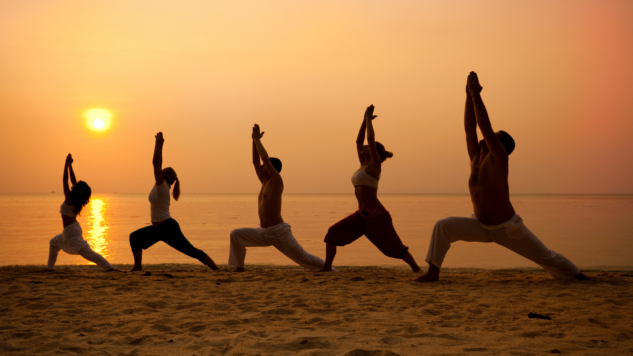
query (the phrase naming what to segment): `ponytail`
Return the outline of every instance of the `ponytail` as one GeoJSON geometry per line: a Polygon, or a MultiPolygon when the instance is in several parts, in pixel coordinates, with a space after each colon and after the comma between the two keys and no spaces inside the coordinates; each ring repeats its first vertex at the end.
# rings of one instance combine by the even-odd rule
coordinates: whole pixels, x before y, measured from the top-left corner
{"type": "Polygon", "coordinates": [[[174,188],[172,194],[173,198],[177,201],[179,199],[180,193],[180,186],[179,179],[177,178],[175,179],[174,188]]]}
{"type": "Polygon", "coordinates": [[[179,180],[175,171],[172,167],[166,167],[161,172],[164,178],[171,187],[172,183],[174,185],[172,193],[173,198],[177,201],[179,199],[180,193],[180,187],[179,180]]]}

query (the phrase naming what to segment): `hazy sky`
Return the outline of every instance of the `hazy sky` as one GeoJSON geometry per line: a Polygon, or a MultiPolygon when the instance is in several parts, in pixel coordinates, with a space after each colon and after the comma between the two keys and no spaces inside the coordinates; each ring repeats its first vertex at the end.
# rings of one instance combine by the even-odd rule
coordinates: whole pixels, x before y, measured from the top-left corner
{"type": "Polygon", "coordinates": [[[165,137],[164,165],[176,168],[184,192],[256,192],[260,186],[251,166],[251,127],[257,122],[266,133],[263,142],[271,155],[283,159],[286,193],[352,193],[351,176],[358,166],[354,142],[366,105],[376,105],[376,136],[395,156],[384,164],[380,188],[382,193],[466,193],[469,170],[463,127],[466,76],[471,69],[478,72],[494,130],[504,129],[513,135],[518,145],[511,157],[510,185],[512,193],[633,193],[633,1],[366,1],[83,1],[0,1],[0,165],[0,192],[39,192],[60,191],[65,154],[73,153],[77,177],[88,182],[95,192],[149,192],[153,183],[151,160],[155,133],[163,130],[165,137]],[[111,129],[103,133],[90,132],[81,116],[84,110],[96,107],[109,108],[115,115],[111,129]]]}

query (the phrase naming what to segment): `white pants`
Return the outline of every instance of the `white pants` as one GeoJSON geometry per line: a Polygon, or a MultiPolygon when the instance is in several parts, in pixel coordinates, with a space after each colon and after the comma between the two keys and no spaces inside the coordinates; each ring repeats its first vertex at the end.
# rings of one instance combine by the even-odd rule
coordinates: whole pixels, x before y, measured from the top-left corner
{"type": "Polygon", "coordinates": [[[318,270],[324,267],[324,261],[320,258],[305,251],[292,234],[291,227],[288,223],[283,223],[267,228],[242,228],[231,231],[230,236],[230,255],[228,264],[239,268],[243,268],[246,254],[246,247],[258,247],[273,246],[297,264],[308,269],[318,270]]]}
{"type": "Polygon", "coordinates": [[[48,268],[53,269],[60,249],[69,254],[80,255],[86,259],[97,264],[100,267],[104,269],[111,269],[112,267],[106,259],[91,249],[87,242],[82,238],[82,230],[79,223],[73,223],[65,228],[63,232],[50,240],[49,256],[48,263],[48,268]]]}
{"type": "Polygon", "coordinates": [[[434,228],[426,259],[426,263],[431,263],[440,269],[442,263],[452,243],[458,241],[481,242],[494,242],[538,264],[553,276],[560,279],[572,279],[581,272],[573,263],[562,255],[547,248],[524,224],[518,213],[507,222],[494,226],[482,225],[473,214],[472,218],[450,217],[437,221],[434,228]]]}

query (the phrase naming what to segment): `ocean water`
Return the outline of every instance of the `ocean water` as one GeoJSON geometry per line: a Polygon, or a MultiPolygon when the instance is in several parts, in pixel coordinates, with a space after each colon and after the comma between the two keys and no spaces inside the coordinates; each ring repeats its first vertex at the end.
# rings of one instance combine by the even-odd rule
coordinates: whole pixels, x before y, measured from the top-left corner
{"type": "MultiPolygon", "coordinates": [[[[581,268],[607,269],[633,266],[633,195],[514,195],[511,199],[516,210],[523,218],[526,225],[550,248],[568,257],[581,268]]],[[[47,264],[49,240],[63,230],[59,209],[63,194],[0,194],[0,265],[31,264],[47,264]]],[[[219,264],[226,264],[229,256],[229,233],[233,228],[258,227],[257,194],[183,194],[178,202],[172,201],[171,212],[192,244],[207,253],[219,264]]],[[[113,263],[133,263],[129,244],[129,233],[150,224],[150,207],[146,194],[94,194],[90,204],[86,206],[78,220],[91,247],[113,263]]],[[[470,216],[473,209],[468,195],[399,195],[381,194],[379,199],[391,214],[398,234],[420,265],[425,266],[424,260],[435,221],[448,216],[470,216]]],[[[329,226],[356,210],[356,201],[353,194],[284,194],[282,216],[291,225],[295,236],[306,250],[321,257],[325,256],[324,237],[329,226]]],[[[536,267],[533,263],[495,244],[456,242],[445,259],[444,267],[501,268],[536,267]]],[[[335,265],[406,265],[401,261],[383,256],[366,238],[362,237],[352,244],[338,249],[335,265]]],[[[199,263],[160,242],[144,252],[144,263],[199,263]]],[[[247,249],[246,263],[287,265],[293,263],[272,247],[247,249]]],[[[79,256],[69,255],[61,251],[56,264],[91,264],[79,256]]]]}

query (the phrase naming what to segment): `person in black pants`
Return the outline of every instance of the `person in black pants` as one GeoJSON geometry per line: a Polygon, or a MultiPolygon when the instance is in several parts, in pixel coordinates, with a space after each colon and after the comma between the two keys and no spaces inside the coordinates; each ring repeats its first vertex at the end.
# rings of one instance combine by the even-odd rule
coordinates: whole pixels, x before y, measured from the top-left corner
{"type": "Polygon", "coordinates": [[[155,180],[155,184],[149,196],[151,207],[151,217],[152,225],[137,230],[130,234],[130,243],[134,259],[134,266],[132,271],[142,271],[142,257],[143,251],[161,240],[179,251],[199,261],[214,270],[218,270],[217,266],[207,254],[192,245],[183,234],[177,221],[171,218],[169,211],[170,201],[170,189],[173,184],[173,199],[178,200],[180,193],[180,186],[178,177],[174,169],[170,167],[162,169],[162,149],[164,141],[162,132],[159,132],[156,137],[153,161],[153,168],[155,180]]]}

